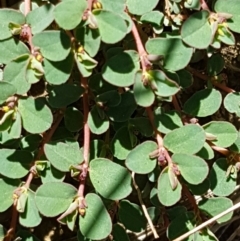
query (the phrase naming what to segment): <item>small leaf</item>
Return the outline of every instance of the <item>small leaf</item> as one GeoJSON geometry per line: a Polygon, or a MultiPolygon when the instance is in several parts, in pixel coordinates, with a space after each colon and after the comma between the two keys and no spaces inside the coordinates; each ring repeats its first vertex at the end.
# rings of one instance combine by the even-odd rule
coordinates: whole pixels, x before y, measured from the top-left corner
{"type": "Polygon", "coordinates": [[[211,56],[212,57],[208,59],[207,64],[207,71],[208,75],[213,76],[215,76],[219,74],[223,69],[224,68],[224,64],[225,64],[223,56],[220,54],[215,54],[211,56]]]}
{"type": "Polygon", "coordinates": [[[2,105],[7,99],[9,97],[13,96],[17,91],[16,87],[12,84],[4,81],[0,81],[0,105],[2,105]]]}
{"type": "Polygon", "coordinates": [[[127,50],[123,52],[121,52],[107,60],[105,64],[102,69],[102,75],[105,80],[111,84],[117,86],[121,87],[125,87],[129,86],[133,84],[136,72],[139,68],[139,56],[137,52],[133,50],[127,50]]]}
{"type": "Polygon", "coordinates": [[[29,189],[27,192],[28,197],[24,212],[20,213],[19,217],[19,221],[22,226],[30,228],[38,226],[41,222],[42,218],[39,213],[35,203],[35,193],[31,190],[29,189]]]}
{"type": "Polygon", "coordinates": [[[64,107],[78,100],[83,93],[84,91],[83,87],[77,85],[69,84],[65,83],[67,84],[58,85],[49,87],[49,96],[48,100],[50,105],[55,108],[59,108],[64,107]]]}
{"type": "Polygon", "coordinates": [[[121,160],[125,160],[127,156],[135,145],[136,145],[136,140],[137,142],[135,135],[134,135],[127,129],[129,128],[125,126],[121,128],[115,133],[115,134],[111,142],[110,147],[110,148],[112,152],[115,157],[121,160]]]}
{"type": "Polygon", "coordinates": [[[21,25],[25,23],[25,16],[20,12],[13,9],[8,9],[4,8],[6,9],[0,9],[0,20],[1,24],[0,31],[0,40],[3,40],[12,37],[12,34],[9,28],[9,23],[13,23],[16,24],[21,25]]]}
{"type": "Polygon", "coordinates": [[[156,90],[154,90],[157,96],[158,95],[164,97],[166,97],[171,96],[175,94],[179,91],[179,87],[176,82],[173,81],[168,78],[162,71],[158,70],[152,70],[148,72],[150,74],[152,83],[153,81],[156,86],[156,90]]]}
{"type": "Polygon", "coordinates": [[[64,172],[68,172],[71,165],[76,165],[82,163],[83,159],[79,149],[79,145],[77,141],[72,140],[65,143],[60,141],[47,143],[44,146],[44,151],[47,158],[56,169],[61,171],[64,172]]]}
{"type": "Polygon", "coordinates": [[[210,188],[213,192],[214,195],[221,196],[227,196],[231,194],[234,190],[236,186],[236,179],[233,179],[231,176],[227,177],[226,174],[228,167],[227,160],[224,158],[219,158],[221,159],[217,159],[213,165],[211,170],[210,171],[209,179],[210,181],[210,188]]]}
{"type": "Polygon", "coordinates": [[[145,229],[146,225],[146,220],[143,214],[140,206],[127,200],[122,200],[120,203],[118,212],[119,218],[121,222],[125,227],[125,228],[134,232],[139,232],[145,229]]]}
{"type": "Polygon", "coordinates": [[[216,136],[216,139],[211,141],[214,145],[222,147],[228,147],[232,145],[236,140],[238,135],[238,133],[236,129],[231,123],[222,121],[213,121],[203,125],[203,129],[208,133],[212,134],[212,135],[216,136]]]}
{"type": "Polygon", "coordinates": [[[155,99],[155,95],[154,95],[153,91],[147,83],[146,86],[143,82],[143,75],[142,71],[138,71],[135,76],[135,81],[133,89],[134,97],[136,101],[137,104],[143,107],[147,107],[152,105],[155,99]]]}
{"type": "Polygon", "coordinates": [[[58,85],[63,84],[67,81],[70,76],[72,69],[74,61],[73,55],[70,51],[70,53],[64,60],[56,62],[48,60],[49,59],[44,59],[44,67],[43,65],[44,71],[44,75],[47,82],[54,85],[58,85]]]}
{"type": "Polygon", "coordinates": [[[111,107],[110,106],[106,112],[107,115],[109,116],[110,120],[117,122],[124,122],[128,120],[136,109],[137,106],[133,96],[132,92],[128,91],[121,94],[121,101],[118,106],[111,107]]]}
{"type": "Polygon", "coordinates": [[[86,212],[84,216],[80,216],[79,221],[79,227],[82,234],[87,238],[95,240],[100,240],[104,239],[111,233],[112,227],[112,222],[110,217],[100,197],[94,193],[90,193],[86,195],[86,199],[87,207],[86,212]]]}
{"type": "MultiPolygon", "coordinates": [[[[0,178],[0,188],[1,192],[0,199],[0,211],[1,213],[5,211],[12,205],[14,200],[13,200],[12,196],[14,191],[20,184],[20,180],[18,179],[0,178]]],[[[1,239],[1,234],[0,237],[1,239]]]]}
{"type": "Polygon", "coordinates": [[[195,154],[198,156],[204,159],[209,160],[213,159],[214,157],[214,152],[210,145],[206,142],[205,141],[204,145],[201,150],[197,153],[195,154]]]}
{"type": "Polygon", "coordinates": [[[149,153],[157,149],[157,145],[155,142],[151,141],[145,141],[134,148],[127,156],[125,164],[128,169],[136,173],[142,174],[146,174],[152,172],[154,169],[156,165],[156,159],[154,160],[149,157],[149,153]]]}
{"type": "Polygon", "coordinates": [[[180,70],[187,66],[191,59],[193,53],[193,49],[185,45],[180,38],[151,38],[153,39],[149,39],[146,43],[146,49],[149,54],[151,54],[163,56],[163,67],[168,70],[175,71],[180,70]]]}
{"type": "Polygon", "coordinates": [[[0,152],[0,160],[1,164],[0,173],[1,174],[7,177],[15,179],[24,177],[29,171],[30,165],[33,160],[33,157],[30,152],[17,150],[11,149],[1,149],[0,152]]]}
{"type": "Polygon", "coordinates": [[[69,1],[63,1],[58,4],[57,5],[54,10],[54,14],[55,20],[60,27],[64,29],[69,30],[73,29],[81,22],[85,9],[86,11],[87,5],[85,1],[71,0],[67,0],[69,1]]]}
{"type": "Polygon", "coordinates": [[[40,99],[39,98],[35,99],[32,97],[27,97],[29,98],[25,98],[19,99],[18,104],[18,108],[19,112],[21,115],[24,129],[33,134],[40,133],[41,133],[47,130],[51,127],[53,120],[52,112],[51,111],[45,103],[40,99]]]}
{"type": "Polygon", "coordinates": [[[197,156],[184,154],[177,153],[172,156],[172,161],[177,165],[179,169],[181,174],[186,181],[194,185],[202,183],[206,178],[208,174],[209,170],[207,163],[202,159],[198,157],[197,156]]]}
{"type": "Polygon", "coordinates": [[[121,100],[121,96],[118,92],[117,90],[111,90],[109,91],[108,91],[99,95],[95,98],[95,101],[101,104],[105,104],[103,105],[110,107],[118,106],[120,104],[121,100]]]}
{"type": "Polygon", "coordinates": [[[222,100],[222,96],[220,92],[218,90],[212,89],[205,89],[196,92],[186,101],[183,108],[185,112],[193,116],[202,117],[204,117],[209,116],[213,114],[220,108],[222,100]]]}
{"type": "Polygon", "coordinates": [[[211,44],[212,40],[212,32],[210,24],[208,20],[209,16],[209,12],[204,10],[205,11],[199,11],[194,13],[183,23],[181,31],[181,36],[184,42],[189,45],[195,48],[200,49],[204,49],[208,47],[211,44]]]}
{"type": "Polygon", "coordinates": [[[202,183],[195,185],[190,184],[188,183],[186,184],[189,189],[192,193],[192,194],[197,195],[203,195],[207,193],[210,187],[210,184],[209,179],[205,179],[202,183]]]}
{"type": "Polygon", "coordinates": [[[22,138],[20,144],[21,149],[23,149],[23,150],[32,152],[36,150],[38,147],[42,139],[42,136],[38,134],[30,134],[32,135],[27,135],[22,138]]]}
{"type": "Polygon", "coordinates": [[[173,190],[169,179],[168,171],[168,167],[167,167],[165,168],[164,168],[159,177],[158,182],[158,197],[161,203],[165,206],[171,206],[175,204],[180,200],[181,196],[182,186],[180,182],[178,182],[178,184],[176,188],[174,189],[173,190]]]}
{"type": "Polygon", "coordinates": [[[139,132],[144,136],[149,137],[153,135],[153,128],[151,124],[149,119],[144,117],[138,117],[130,119],[129,118],[129,123],[132,127],[134,132],[135,131],[139,132]]]}
{"type": "Polygon", "coordinates": [[[203,146],[205,142],[205,134],[203,129],[199,126],[192,124],[190,124],[176,129],[169,133],[165,135],[164,140],[164,146],[172,152],[175,153],[194,154],[198,152],[203,146]]]}
{"type": "Polygon", "coordinates": [[[16,90],[17,89],[16,93],[20,95],[22,95],[26,93],[30,88],[31,86],[29,82],[28,84],[26,77],[26,73],[27,67],[29,63],[29,55],[27,54],[25,55],[23,55],[13,60],[7,64],[4,70],[3,76],[5,81],[10,83],[15,86],[16,90]]]}
{"type": "Polygon", "coordinates": [[[179,85],[183,88],[187,88],[191,86],[193,82],[193,75],[192,77],[191,73],[184,69],[177,71],[177,74],[179,78],[179,85]]]}
{"type": "MultiPolygon", "coordinates": [[[[174,239],[179,237],[180,236],[193,229],[194,228],[196,223],[195,218],[195,214],[192,212],[185,212],[187,213],[183,213],[173,220],[168,227],[167,232],[167,236],[170,240],[174,240],[174,239]]],[[[187,241],[194,240],[193,238],[194,234],[185,239],[187,241]]]]}
{"type": "Polygon", "coordinates": [[[101,158],[97,158],[99,159],[95,159],[90,162],[90,178],[93,185],[97,192],[103,196],[105,198],[113,200],[117,200],[122,199],[126,197],[132,192],[131,181],[131,176],[127,169],[107,159],[101,158]],[[111,172],[111,175],[108,174],[111,172]]]}
{"type": "Polygon", "coordinates": [[[47,183],[43,184],[37,189],[35,199],[36,205],[40,213],[47,217],[54,217],[62,213],[67,210],[67,209],[70,205],[77,194],[77,189],[71,185],[66,183],[56,182],[50,182],[52,183],[47,183]]]}
{"type": "Polygon", "coordinates": [[[76,132],[82,129],[83,125],[83,116],[82,112],[80,112],[77,108],[73,107],[68,107],[65,112],[64,115],[64,122],[67,129],[72,132],[76,132]]]}
{"type": "Polygon", "coordinates": [[[240,117],[240,93],[238,92],[233,92],[235,93],[231,93],[227,94],[227,95],[224,100],[224,106],[227,111],[231,113],[236,113],[237,116],[240,117]]]}
{"type": "MultiPolygon", "coordinates": [[[[198,205],[199,209],[211,217],[215,217],[215,216],[232,207],[233,205],[232,201],[229,199],[225,197],[213,197],[215,198],[205,199],[201,200],[198,205]]],[[[218,224],[223,223],[228,221],[232,218],[233,212],[231,212],[226,215],[225,215],[221,218],[217,219],[218,224]]]]}
{"type": "Polygon", "coordinates": [[[0,41],[0,54],[1,52],[0,59],[0,63],[6,64],[10,62],[12,60],[22,55],[29,54],[29,50],[27,46],[21,41],[18,41],[12,38],[7,39],[2,41],[0,41]]]}
{"type": "Polygon", "coordinates": [[[93,14],[96,18],[101,38],[104,43],[113,44],[118,42],[124,38],[127,32],[127,25],[124,19],[119,15],[115,13],[109,11],[103,10],[93,10],[93,14]]]}
{"type": "Polygon", "coordinates": [[[30,25],[31,27],[32,34],[34,35],[41,32],[45,29],[53,22],[54,18],[53,13],[54,7],[55,6],[50,3],[49,4],[45,4],[29,12],[26,17],[26,23],[30,25]]]}
{"type": "Polygon", "coordinates": [[[113,225],[112,236],[113,234],[113,240],[116,241],[130,241],[129,236],[128,237],[126,230],[119,224],[117,223],[113,225]]]}
{"type": "Polygon", "coordinates": [[[150,0],[146,2],[147,1],[141,0],[127,0],[126,4],[127,4],[128,9],[131,14],[138,15],[143,15],[145,13],[149,12],[154,9],[157,5],[159,1],[160,0],[150,0]]]}
{"type": "Polygon", "coordinates": [[[14,115],[14,120],[9,130],[8,131],[10,136],[14,139],[20,138],[22,130],[21,114],[20,116],[19,112],[15,112],[14,115]]]}
{"type": "Polygon", "coordinates": [[[104,118],[100,118],[102,117],[100,116],[97,108],[99,108],[96,106],[95,105],[89,113],[87,122],[92,133],[99,135],[105,133],[109,128],[109,120],[108,120],[105,115],[104,118]]]}
{"type": "Polygon", "coordinates": [[[61,31],[51,30],[52,31],[47,30],[49,31],[44,31],[35,35],[34,35],[32,40],[35,47],[39,47],[42,55],[49,60],[56,61],[60,61],[65,59],[69,54],[71,47],[71,43],[70,39],[67,34],[61,31]]]}

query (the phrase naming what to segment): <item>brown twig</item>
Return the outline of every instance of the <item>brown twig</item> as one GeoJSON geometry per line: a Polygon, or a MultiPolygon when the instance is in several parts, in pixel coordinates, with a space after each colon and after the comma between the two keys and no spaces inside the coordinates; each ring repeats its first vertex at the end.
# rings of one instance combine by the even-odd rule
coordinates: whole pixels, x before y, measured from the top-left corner
{"type": "Polygon", "coordinates": [[[139,201],[140,203],[145,216],[152,231],[155,239],[159,238],[159,236],[153,224],[146,207],[142,199],[141,192],[136,182],[134,177],[135,175],[135,174],[133,171],[132,174],[133,185],[137,192],[139,201]]]}

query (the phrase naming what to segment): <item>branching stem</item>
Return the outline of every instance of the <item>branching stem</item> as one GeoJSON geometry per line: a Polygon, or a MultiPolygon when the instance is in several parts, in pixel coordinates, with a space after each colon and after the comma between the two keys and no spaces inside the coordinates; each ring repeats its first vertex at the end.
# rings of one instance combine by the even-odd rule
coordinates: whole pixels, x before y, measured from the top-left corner
{"type": "Polygon", "coordinates": [[[136,189],[138,196],[139,201],[140,203],[145,216],[152,231],[155,239],[159,238],[159,236],[155,228],[149,215],[146,207],[145,204],[144,204],[142,199],[141,192],[136,182],[134,177],[136,173],[132,172],[132,177],[134,188],[136,189]]]}

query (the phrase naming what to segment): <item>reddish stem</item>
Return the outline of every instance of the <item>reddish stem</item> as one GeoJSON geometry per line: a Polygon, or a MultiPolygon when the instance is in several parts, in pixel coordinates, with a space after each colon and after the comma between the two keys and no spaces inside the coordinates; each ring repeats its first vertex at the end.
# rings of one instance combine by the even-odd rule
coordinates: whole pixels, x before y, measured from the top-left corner
{"type": "Polygon", "coordinates": [[[25,17],[31,10],[31,0],[25,0],[24,4],[25,2],[25,17]]]}
{"type": "Polygon", "coordinates": [[[90,140],[90,130],[87,122],[88,118],[89,111],[88,98],[88,83],[86,78],[82,77],[81,79],[81,83],[85,90],[85,92],[83,95],[83,102],[84,122],[84,139],[83,154],[84,162],[82,166],[82,171],[79,178],[80,180],[79,188],[78,190],[78,194],[80,197],[84,197],[84,195],[85,183],[88,171],[89,158],[90,140]]]}
{"type": "Polygon", "coordinates": [[[181,112],[182,112],[179,104],[177,99],[176,95],[173,95],[172,98],[172,102],[175,109],[181,114],[181,112]]]}
{"type": "Polygon", "coordinates": [[[92,9],[93,0],[88,0],[88,10],[91,11],[92,9]]]}
{"type": "Polygon", "coordinates": [[[200,0],[202,9],[205,10],[210,11],[208,6],[205,0],[200,0]]]}
{"type": "Polygon", "coordinates": [[[27,179],[24,185],[26,188],[29,188],[33,178],[34,178],[34,175],[31,171],[28,175],[27,179]]]}
{"type": "Polygon", "coordinates": [[[135,41],[137,48],[140,58],[142,69],[144,73],[146,71],[148,66],[147,65],[144,60],[144,58],[147,54],[143,45],[139,34],[136,26],[133,20],[132,23],[132,33],[135,40],[135,41]]]}

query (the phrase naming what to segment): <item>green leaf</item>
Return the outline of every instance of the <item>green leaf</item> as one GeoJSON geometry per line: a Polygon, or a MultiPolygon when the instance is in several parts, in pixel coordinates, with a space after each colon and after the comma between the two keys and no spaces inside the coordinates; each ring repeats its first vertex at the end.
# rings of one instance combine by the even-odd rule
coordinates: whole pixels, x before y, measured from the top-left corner
{"type": "Polygon", "coordinates": [[[115,134],[111,142],[110,147],[110,148],[112,152],[115,157],[121,160],[125,160],[127,156],[132,149],[136,144],[137,141],[135,135],[134,135],[129,131],[128,127],[124,126],[125,127],[120,128],[115,134]]]}
{"type": "Polygon", "coordinates": [[[39,47],[42,55],[47,59],[50,60],[55,61],[59,61],[63,60],[69,55],[71,48],[71,41],[68,35],[64,32],[55,30],[50,30],[52,31],[44,31],[35,35],[34,35],[32,40],[35,47],[39,47]]]}
{"type": "Polygon", "coordinates": [[[158,197],[161,203],[165,206],[171,206],[177,203],[180,199],[181,198],[182,186],[180,182],[178,182],[177,186],[173,191],[169,178],[169,173],[168,175],[169,168],[167,167],[165,167],[161,173],[158,180],[158,197]]]}
{"type": "Polygon", "coordinates": [[[209,160],[213,159],[214,157],[214,152],[210,145],[206,142],[205,141],[204,145],[201,150],[197,153],[195,154],[198,156],[204,159],[209,160]]]}
{"type": "Polygon", "coordinates": [[[25,44],[21,41],[15,40],[14,38],[10,38],[2,41],[0,41],[0,54],[1,52],[0,59],[0,63],[6,64],[8,63],[19,56],[26,54],[29,54],[29,50],[25,44]]]}
{"type": "Polygon", "coordinates": [[[191,115],[191,116],[204,117],[212,115],[220,108],[222,101],[222,96],[220,92],[220,91],[213,89],[205,89],[196,92],[186,101],[183,108],[184,112],[185,112],[191,115]]]}
{"type": "Polygon", "coordinates": [[[143,76],[142,73],[143,75],[142,71],[138,71],[135,76],[135,81],[133,89],[134,96],[137,104],[143,107],[147,107],[152,105],[155,99],[155,95],[154,95],[153,91],[148,84],[144,84],[142,80],[143,76]]]}
{"type": "Polygon", "coordinates": [[[176,111],[172,110],[164,112],[163,111],[162,109],[156,109],[154,115],[154,121],[155,125],[160,133],[162,133],[166,134],[177,128],[182,127],[183,125],[180,115],[176,111]]]}
{"type": "Polygon", "coordinates": [[[106,145],[107,145],[103,140],[95,139],[90,142],[90,154],[89,159],[90,161],[99,157],[105,157],[106,151],[106,145]]]}
{"type": "Polygon", "coordinates": [[[192,193],[194,195],[203,195],[207,193],[210,187],[210,184],[209,179],[205,179],[202,183],[195,185],[187,183],[188,184],[186,184],[189,189],[192,193]]]}
{"type": "Polygon", "coordinates": [[[205,134],[203,129],[199,126],[192,124],[190,124],[176,129],[169,133],[165,135],[164,140],[164,146],[172,152],[174,153],[193,154],[194,154],[201,150],[201,149],[204,145],[205,141],[205,134]]]}
{"type": "Polygon", "coordinates": [[[209,170],[208,165],[204,160],[196,156],[192,155],[176,153],[172,156],[172,160],[178,167],[182,176],[187,182],[195,185],[201,183],[205,180],[208,175],[209,170]]]}
{"type": "MultiPolygon", "coordinates": [[[[195,227],[196,222],[195,219],[195,214],[192,212],[185,212],[187,213],[183,213],[173,220],[168,227],[167,232],[167,237],[171,240],[173,240],[184,234],[195,227]]],[[[186,241],[190,241],[194,240],[193,238],[194,234],[193,234],[184,240],[186,241]]]]}
{"type": "Polygon", "coordinates": [[[223,57],[222,55],[218,53],[219,54],[215,54],[211,56],[212,57],[208,59],[207,64],[207,71],[208,75],[212,76],[216,76],[217,75],[223,70],[225,62],[223,57]]]}
{"type": "MultiPolygon", "coordinates": [[[[23,55],[13,60],[7,64],[4,70],[3,76],[5,81],[10,83],[15,86],[17,94],[22,95],[26,93],[30,88],[31,86],[29,82],[28,84],[26,77],[26,73],[27,67],[29,63],[29,55],[27,54],[25,55],[23,55]]],[[[1,43],[0,45],[1,47],[1,43]]]]}
{"type": "Polygon", "coordinates": [[[81,230],[78,230],[77,235],[77,240],[80,241],[92,241],[92,240],[85,237],[84,237],[80,231],[81,230]]]}
{"type": "Polygon", "coordinates": [[[181,31],[181,36],[184,42],[189,45],[195,48],[200,49],[204,49],[206,48],[211,44],[212,40],[212,30],[210,24],[208,20],[209,16],[209,11],[208,11],[202,10],[204,11],[199,11],[195,13],[191,14],[191,16],[183,23],[181,31]]]}
{"type": "Polygon", "coordinates": [[[197,0],[193,0],[189,1],[184,1],[184,7],[187,8],[191,9],[192,11],[192,9],[196,10],[200,10],[201,6],[201,3],[197,0]]]}
{"type": "Polygon", "coordinates": [[[59,182],[57,181],[61,182],[63,181],[65,177],[65,173],[58,170],[48,162],[47,162],[45,167],[44,170],[39,173],[41,178],[42,183],[55,182],[59,182]]]}
{"type": "Polygon", "coordinates": [[[181,205],[172,207],[171,208],[166,210],[168,216],[171,221],[172,221],[176,218],[185,213],[186,213],[187,209],[185,206],[179,206],[181,205]]]}
{"type": "Polygon", "coordinates": [[[128,169],[136,173],[142,174],[146,174],[152,172],[154,169],[156,165],[156,159],[154,160],[149,157],[149,154],[154,151],[158,148],[156,143],[152,141],[145,141],[134,148],[127,156],[125,164],[128,169]]]}
{"type": "Polygon", "coordinates": [[[142,15],[140,19],[143,23],[150,23],[153,27],[154,30],[157,31],[162,27],[163,22],[164,18],[164,14],[162,12],[158,11],[150,11],[152,12],[148,12],[142,15]]]}
{"type": "Polygon", "coordinates": [[[153,39],[149,39],[146,43],[146,49],[149,54],[163,56],[163,67],[168,70],[175,71],[180,70],[187,66],[191,59],[193,53],[193,49],[185,45],[180,38],[151,38],[153,39]]]}
{"type": "Polygon", "coordinates": [[[109,116],[110,120],[117,122],[124,122],[128,120],[136,109],[137,106],[132,92],[128,91],[121,94],[121,101],[118,106],[110,107],[107,109],[106,114],[109,116]]]}
{"type": "Polygon", "coordinates": [[[236,113],[237,116],[240,117],[240,93],[238,92],[233,92],[235,93],[231,93],[227,94],[227,95],[224,100],[224,106],[227,111],[231,113],[236,113]]]}
{"type": "MultiPolygon", "coordinates": [[[[0,211],[1,213],[5,211],[12,205],[14,200],[13,199],[12,194],[13,196],[14,191],[20,184],[20,180],[18,179],[0,178],[0,188],[1,192],[0,199],[0,211]]],[[[0,233],[0,237],[1,239],[1,235],[0,233]]]]}
{"type": "Polygon", "coordinates": [[[131,176],[128,170],[125,168],[107,159],[101,158],[97,158],[99,159],[95,159],[90,162],[90,170],[89,172],[91,181],[94,187],[99,194],[105,198],[113,200],[118,200],[122,199],[126,197],[132,192],[131,181],[131,176]]]}
{"type": "MultiPolygon", "coordinates": [[[[199,209],[211,217],[214,217],[219,214],[233,206],[233,204],[231,200],[225,197],[213,197],[215,198],[205,199],[201,200],[198,204],[199,209]]],[[[228,221],[232,218],[233,212],[230,212],[222,217],[222,218],[217,219],[218,224],[223,223],[228,221]]]]}
{"type": "Polygon", "coordinates": [[[49,4],[45,4],[29,12],[26,17],[26,23],[30,25],[31,27],[32,34],[34,35],[43,31],[44,30],[53,22],[54,18],[53,13],[54,7],[55,6],[50,3],[49,4]]]}
{"type": "Polygon", "coordinates": [[[221,196],[227,196],[231,194],[234,190],[236,186],[236,180],[231,177],[232,176],[227,177],[226,173],[227,173],[228,166],[227,161],[225,158],[219,158],[221,159],[217,159],[213,165],[209,175],[210,185],[211,183],[210,188],[213,192],[214,195],[221,196]]]}
{"type": "Polygon", "coordinates": [[[76,39],[80,42],[81,46],[83,46],[84,50],[92,57],[94,57],[97,53],[99,50],[101,41],[101,37],[98,30],[96,29],[92,29],[86,26],[79,26],[75,31],[75,35],[76,39]]]}
{"type": "Polygon", "coordinates": [[[77,141],[71,140],[66,143],[57,141],[58,142],[54,142],[46,143],[44,146],[44,151],[47,158],[56,169],[61,171],[64,172],[68,172],[70,167],[73,165],[76,165],[82,163],[83,159],[79,149],[79,145],[77,141]]]}
{"type": "Polygon", "coordinates": [[[126,230],[119,224],[117,223],[113,225],[112,235],[113,237],[113,241],[130,241],[129,237],[126,232],[126,230]]]}
{"type": "Polygon", "coordinates": [[[19,112],[15,112],[14,115],[14,120],[9,130],[8,131],[10,136],[14,139],[20,138],[22,130],[21,114],[20,116],[19,112]]]}
{"type": "Polygon", "coordinates": [[[64,212],[70,205],[77,194],[77,189],[71,185],[66,183],[58,182],[50,182],[48,183],[43,184],[37,189],[35,197],[36,206],[41,214],[47,217],[54,217],[64,212]]]}
{"type": "Polygon", "coordinates": [[[125,0],[119,0],[114,2],[111,0],[100,0],[100,1],[102,4],[102,6],[104,10],[108,10],[114,12],[124,12],[125,6],[125,0]]]}
{"type": "Polygon", "coordinates": [[[191,74],[191,73],[184,69],[177,71],[177,74],[179,78],[179,85],[183,88],[187,88],[191,86],[193,82],[193,78],[191,74]]]}
{"type": "Polygon", "coordinates": [[[45,103],[40,99],[39,98],[35,99],[32,97],[27,97],[29,98],[25,98],[19,99],[18,104],[18,109],[21,115],[24,129],[30,133],[35,134],[37,133],[41,133],[47,130],[51,127],[53,120],[52,112],[51,111],[45,103]]]}
{"type": "Polygon", "coordinates": [[[33,161],[33,157],[30,152],[17,150],[11,149],[1,149],[0,152],[0,161],[1,165],[0,174],[7,177],[15,179],[24,177],[29,171],[31,162],[33,161]]]}
{"type": "Polygon", "coordinates": [[[54,86],[49,87],[49,96],[48,100],[50,105],[55,108],[59,108],[64,107],[78,100],[83,93],[84,91],[83,87],[76,85],[67,83],[65,84],[54,86]]]}
{"type": "Polygon", "coordinates": [[[79,221],[79,227],[82,234],[87,238],[95,240],[100,240],[104,239],[111,233],[112,227],[112,222],[110,217],[100,197],[97,195],[93,193],[88,193],[90,194],[87,194],[85,200],[86,198],[87,207],[86,212],[84,216],[80,216],[79,221]]]}
{"type": "Polygon", "coordinates": [[[32,152],[36,150],[38,147],[42,139],[42,136],[38,134],[30,134],[32,135],[27,135],[22,138],[20,144],[21,149],[23,149],[23,150],[32,152]]]}
{"type": "Polygon", "coordinates": [[[41,222],[42,218],[36,206],[35,201],[35,193],[31,190],[29,189],[27,192],[27,197],[28,195],[27,201],[24,212],[19,214],[19,222],[22,226],[30,228],[38,226],[41,222]]]}
{"type": "Polygon", "coordinates": [[[146,220],[144,215],[143,214],[140,206],[127,200],[123,200],[120,202],[118,214],[121,222],[125,227],[125,228],[134,232],[139,232],[145,229],[146,227],[146,220]]]}
{"type": "Polygon", "coordinates": [[[149,12],[154,9],[157,5],[159,1],[160,0],[151,0],[147,1],[141,0],[127,0],[126,4],[127,4],[128,11],[132,14],[137,15],[143,15],[145,13],[149,12]]]}
{"type": "Polygon", "coordinates": [[[101,38],[104,43],[113,44],[118,42],[124,38],[127,32],[127,25],[124,19],[119,15],[115,13],[109,11],[103,10],[93,10],[93,14],[97,21],[98,28],[101,36],[101,38]]]}
{"type": "Polygon", "coordinates": [[[108,91],[99,95],[95,98],[95,101],[99,103],[100,104],[104,104],[104,106],[113,107],[119,105],[121,101],[121,96],[118,92],[117,90],[111,90],[109,91],[108,91]]]}
{"type": "Polygon", "coordinates": [[[149,137],[153,135],[153,129],[149,119],[144,117],[137,117],[135,118],[129,119],[129,123],[131,127],[132,129],[133,127],[133,131],[135,131],[139,132],[144,136],[149,137]]]}
{"type": "Polygon", "coordinates": [[[203,125],[204,132],[209,133],[215,136],[216,138],[215,140],[211,140],[212,143],[217,146],[224,147],[224,148],[227,147],[231,146],[236,140],[238,135],[238,133],[236,129],[231,123],[223,121],[213,121],[203,125]]]}
{"type": "Polygon", "coordinates": [[[25,230],[21,230],[21,229],[17,232],[16,236],[20,238],[25,241],[40,241],[39,239],[30,232],[25,230]]]}
{"type": "Polygon", "coordinates": [[[102,75],[105,80],[111,84],[117,86],[122,87],[126,87],[132,85],[134,82],[136,71],[140,68],[139,65],[139,56],[137,52],[133,50],[127,50],[123,52],[121,52],[107,60],[105,64],[102,69],[102,75]]]}
{"type": "Polygon", "coordinates": [[[5,236],[7,233],[7,232],[4,227],[0,224],[0,240],[3,240],[5,236]]]}
{"type": "Polygon", "coordinates": [[[63,1],[58,4],[57,5],[54,10],[54,14],[55,20],[60,27],[64,29],[69,30],[74,29],[82,20],[83,15],[85,10],[87,9],[87,5],[86,1],[70,0],[66,1],[63,1]]]}
{"type": "Polygon", "coordinates": [[[70,77],[74,61],[73,55],[71,51],[70,54],[64,60],[56,62],[51,61],[47,59],[44,59],[44,65],[43,67],[45,75],[44,73],[44,75],[47,82],[54,85],[59,85],[65,83],[69,78],[70,77]]]}
{"type": "Polygon", "coordinates": [[[150,81],[155,84],[154,85],[156,89],[154,90],[157,96],[158,95],[164,97],[168,97],[173,95],[177,93],[179,91],[179,87],[176,82],[173,81],[166,76],[165,73],[160,70],[150,70],[148,72],[150,76],[151,80],[150,81]]]}
{"type": "Polygon", "coordinates": [[[14,116],[14,110],[11,110],[3,114],[2,118],[1,116],[0,125],[0,132],[7,131],[10,127],[12,124],[14,116]]]}
{"type": "Polygon", "coordinates": [[[99,135],[105,133],[109,128],[109,122],[104,113],[104,117],[101,117],[98,110],[99,107],[95,106],[94,106],[89,113],[87,122],[90,129],[92,133],[99,135]]]}
{"type": "Polygon", "coordinates": [[[19,25],[23,25],[25,22],[25,16],[20,12],[13,9],[0,9],[0,20],[1,24],[0,29],[0,40],[3,40],[12,37],[12,34],[9,27],[9,24],[12,23],[19,25]]]}
{"type": "Polygon", "coordinates": [[[238,132],[238,136],[236,141],[229,147],[230,150],[237,153],[240,153],[240,132],[238,132]]]}
{"type": "Polygon", "coordinates": [[[64,122],[67,129],[72,132],[76,132],[82,129],[83,127],[83,116],[82,112],[80,112],[77,108],[73,107],[68,107],[65,112],[64,115],[64,122]]]}
{"type": "Polygon", "coordinates": [[[10,83],[4,81],[0,81],[0,105],[2,105],[7,99],[9,97],[13,96],[17,91],[16,87],[10,83]]]}
{"type": "Polygon", "coordinates": [[[227,22],[229,28],[233,31],[237,33],[240,33],[239,27],[240,19],[240,8],[238,0],[230,0],[226,2],[227,1],[221,0],[217,0],[215,3],[214,8],[217,13],[227,13],[232,15],[232,18],[228,19],[227,22]]]}

